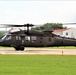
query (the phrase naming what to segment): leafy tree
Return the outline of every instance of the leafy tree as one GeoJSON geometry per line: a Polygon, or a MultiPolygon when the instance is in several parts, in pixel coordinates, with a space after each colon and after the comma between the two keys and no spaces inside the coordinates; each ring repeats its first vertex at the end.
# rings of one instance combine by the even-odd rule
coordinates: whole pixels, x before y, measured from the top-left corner
{"type": "Polygon", "coordinates": [[[60,23],[47,23],[41,26],[32,28],[34,30],[47,30],[47,31],[51,30],[62,29],[63,27],[64,26],[60,23]]]}

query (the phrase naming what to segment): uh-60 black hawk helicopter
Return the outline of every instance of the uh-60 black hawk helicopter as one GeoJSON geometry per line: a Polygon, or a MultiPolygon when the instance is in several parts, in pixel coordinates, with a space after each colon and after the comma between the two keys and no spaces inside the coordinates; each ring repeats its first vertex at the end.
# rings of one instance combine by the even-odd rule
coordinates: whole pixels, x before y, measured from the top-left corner
{"type": "MultiPolygon", "coordinates": [[[[20,51],[19,50],[23,51],[24,49],[24,47],[35,47],[50,46],[76,46],[76,39],[63,37],[53,34],[52,31],[42,31],[38,30],[40,31],[36,30],[30,30],[29,27],[35,26],[31,24],[18,25],[6,24],[1,24],[0,27],[25,27],[23,28],[27,27],[27,30],[18,29],[20,30],[18,31],[12,32],[12,29],[9,30],[4,36],[0,37],[0,46],[10,46],[14,47],[16,51],[20,51]]],[[[76,23],[69,23],[72,24],[76,24],[76,23]]]]}

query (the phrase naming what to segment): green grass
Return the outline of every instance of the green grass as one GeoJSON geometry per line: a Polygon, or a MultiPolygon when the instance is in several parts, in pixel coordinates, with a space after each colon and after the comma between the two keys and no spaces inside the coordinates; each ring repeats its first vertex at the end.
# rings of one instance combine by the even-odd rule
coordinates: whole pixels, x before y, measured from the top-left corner
{"type": "Polygon", "coordinates": [[[76,56],[70,56],[68,55],[69,56],[64,56],[54,55],[56,56],[52,55],[0,55],[0,75],[76,75],[76,56]]]}

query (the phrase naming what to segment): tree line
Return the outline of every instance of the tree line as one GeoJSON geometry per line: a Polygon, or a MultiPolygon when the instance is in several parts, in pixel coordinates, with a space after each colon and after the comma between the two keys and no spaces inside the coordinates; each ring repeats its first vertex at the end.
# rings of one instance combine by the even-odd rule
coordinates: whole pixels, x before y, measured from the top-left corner
{"type": "Polygon", "coordinates": [[[43,30],[48,31],[52,30],[61,29],[66,28],[62,26],[64,25],[61,23],[47,23],[45,24],[44,24],[40,26],[32,27],[33,30],[43,30]]]}

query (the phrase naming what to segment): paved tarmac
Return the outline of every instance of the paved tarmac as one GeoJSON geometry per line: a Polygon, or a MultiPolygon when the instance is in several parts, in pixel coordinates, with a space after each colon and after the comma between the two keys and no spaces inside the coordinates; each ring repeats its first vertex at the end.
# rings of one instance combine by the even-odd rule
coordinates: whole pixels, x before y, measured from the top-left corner
{"type": "Polygon", "coordinates": [[[0,54],[28,54],[26,55],[31,54],[35,54],[46,55],[50,54],[48,55],[76,55],[76,49],[67,49],[69,50],[65,49],[52,49],[40,50],[31,50],[33,49],[29,50],[19,51],[15,51],[15,50],[10,48],[9,50],[7,47],[6,51],[4,47],[4,49],[0,49],[0,54]]]}

